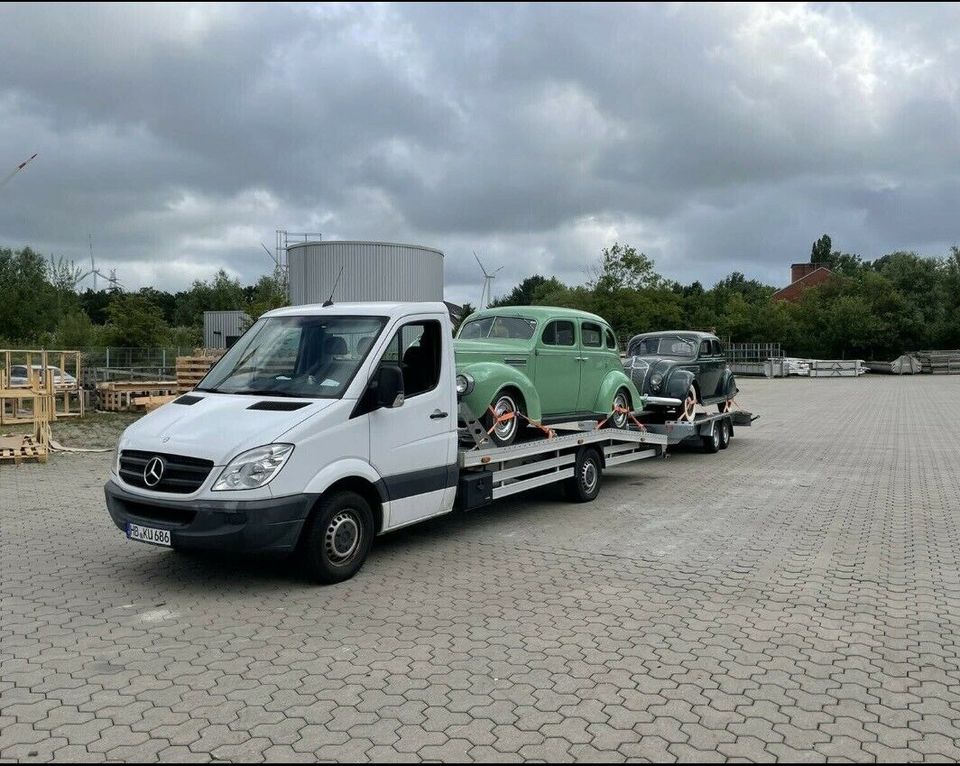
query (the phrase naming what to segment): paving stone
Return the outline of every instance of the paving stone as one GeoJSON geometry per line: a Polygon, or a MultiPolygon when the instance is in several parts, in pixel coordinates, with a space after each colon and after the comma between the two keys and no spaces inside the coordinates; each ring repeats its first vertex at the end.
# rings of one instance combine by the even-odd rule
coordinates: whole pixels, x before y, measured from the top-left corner
{"type": "Polygon", "coordinates": [[[363,570],[351,581],[323,589],[300,579],[284,563],[178,554],[126,541],[103,509],[102,483],[109,471],[110,454],[57,454],[45,465],[0,466],[0,756],[3,760],[316,761],[685,760],[959,760],[960,721],[960,434],[944,413],[960,408],[960,376],[877,376],[854,380],[743,380],[740,401],[764,416],[716,456],[678,448],[667,461],[646,461],[609,473],[599,502],[576,507],[547,492],[502,501],[481,514],[453,515],[380,538],[363,570]],[[69,540],[44,533],[54,521],[70,529],[69,540]]]}

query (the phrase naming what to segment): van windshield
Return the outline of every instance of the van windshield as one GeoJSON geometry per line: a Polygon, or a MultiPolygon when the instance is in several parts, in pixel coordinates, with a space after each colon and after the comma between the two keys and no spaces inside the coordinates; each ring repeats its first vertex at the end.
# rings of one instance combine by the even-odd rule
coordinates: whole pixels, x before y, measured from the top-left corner
{"type": "Polygon", "coordinates": [[[387,322],[384,317],[311,315],[262,318],[247,331],[206,375],[196,390],[201,391],[250,395],[332,398],[341,398],[387,322]]]}

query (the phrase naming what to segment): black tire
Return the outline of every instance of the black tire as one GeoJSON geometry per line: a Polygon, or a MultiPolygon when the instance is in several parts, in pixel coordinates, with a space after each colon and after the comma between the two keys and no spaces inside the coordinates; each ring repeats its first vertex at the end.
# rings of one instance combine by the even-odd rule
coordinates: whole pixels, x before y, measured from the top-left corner
{"type": "Polygon", "coordinates": [[[719,422],[716,422],[711,430],[711,434],[702,437],[702,443],[704,451],[709,454],[716,454],[720,449],[720,435],[719,422]]]}
{"type": "Polygon", "coordinates": [[[721,438],[720,449],[723,450],[729,447],[731,436],[731,427],[729,421],[723,418],[717,425],[721,430],[721,438]]]}
{"type": "Polygon", "coordinates": [[[349,491],[339,491],[321,498],[303,533],[300,551],[301,559],[308,575],[318,582],[325,584],[337,583],[351,578],[362,566],[370,550],[374,535],[373,514],[368,502],[359,494],[349,491]]]}
{"type": "MultiPolygon", "coordinates": [[[[515,441],[523,422],[521,418],[515,417],[510,423],[510,427],[495,427],[494,418],[488,409],[480,421],[490,438],[496,446],[509,446],[515,441]]],[[[524,414],[522,399],[517,394],[510,390],[506,390],[498,393],[491,404],[494,409],[499,411],[502,407],[504,412],[509,409],[524,414]]]]}
{"type": "Polygon", "coordinates": [[[580,503],[589,502],[595,499],[599,493],[602,476],[602,459],[599,452],[593,448],[585,448],[580,450],[577,457],[574,476],[564,482],[564,488],[567,496],[571,501],[580,503]]]}

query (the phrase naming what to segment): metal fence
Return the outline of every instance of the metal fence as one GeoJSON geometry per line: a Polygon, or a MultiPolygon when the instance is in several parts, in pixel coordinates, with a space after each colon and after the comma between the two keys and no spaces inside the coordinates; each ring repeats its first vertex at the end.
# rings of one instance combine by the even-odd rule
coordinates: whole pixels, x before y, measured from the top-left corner
{"type": "Polygon", "coordinates": [[[144,380],[159,381],[176,379],[176,357],[181,356],[190,356],[193,352],[193,347],[183,347],[129,348],[125,347],[95,347],[81,349],[83,364],[83,386],[94,386],[98,383],[119,380],[144,380]]]}

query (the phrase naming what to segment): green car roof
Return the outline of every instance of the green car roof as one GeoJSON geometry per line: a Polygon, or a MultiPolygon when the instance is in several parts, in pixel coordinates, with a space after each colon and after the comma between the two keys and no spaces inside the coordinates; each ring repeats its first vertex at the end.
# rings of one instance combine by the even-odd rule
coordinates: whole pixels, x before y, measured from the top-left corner
{"type": "Polygon", "coordinates": [[[468,316],[464,321],[468,322],[476,318],[495,316],[516,317],[528,318],[543,321],[556,318],[564,319],[583,319],[595,321],[608,325],[609,323],[600,316],[580,310],[562,307],[533,305],[529,306],[506,306],[479,310],[468,316]]]}

